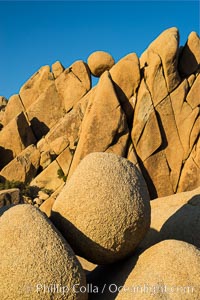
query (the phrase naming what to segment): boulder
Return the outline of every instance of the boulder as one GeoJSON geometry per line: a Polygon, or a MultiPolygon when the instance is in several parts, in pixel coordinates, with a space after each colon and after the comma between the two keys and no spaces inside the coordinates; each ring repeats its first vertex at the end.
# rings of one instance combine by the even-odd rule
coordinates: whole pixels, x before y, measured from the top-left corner
{"type": "Polygon", "coordinates": [[[36,141],[30,126],[23,112],[22,112],[15,118],[8,123],[0,132],[0,168],[2,168],[7,164],[14,158],[21,153],[22,149],[23,150],[30,145],[35,143],[36,141]]]}
{"type": "Polygon", "coordinates": [[[128,122],[132,124],[133,112],[135,104],[137,94],[137,90],[140,83],[140,69],[139,60],[136,54],[134,53],[130,53],[124,57],[119,61],[111,68],[109,72],[114,83],[115,90],[121,105],[127,117],[128,121],[128,122]]]}
{"type": "Polygon", "coordinates": [[[4,206],[6,206],[14,204],[19,204],[21,200],[20,195],[20,190],[17,188],[11,188],[13,189],[4,190],[0,190],[0,208],[4,206]]]}
{"type": "Polygon", "coordinates": [[[143,54],[141,58],[141,60],[144,64],[145,59],[146,61],[147,53],[149,50],[154,52],[155,53],[160,57],[162,64],[164,72],[164,76],[165,78],[168,91],[170,92],[175,89],[178,84],[180,83],[180,79],[177,68],[178,63],[179,47],[179,33],[177,28],[173,27],[164,31],[150,44],[148,48],[143,54]],[[162,46],[165,45],[165,47],[162,46]]]}
{"type": "Polygon", "coordinates": [[[139,60],[136,54],[134,53],[130,53],[124,57],[113,66],[110,70],[110,74],[115,84],[121,89],[128,99],[132,98],[130,97],[137,94],[136,93],[138,87],[140,83],[140,69],[139,60]]]}
{"type": "Polygon", "coordinates": [[[62,65],[59,61],[57,61],[53,64],[52,65],[52,72],[54,76],[55,79],[60,76],[60,74],[64,71],[64,67],[62,65]]]}
{"type": "Polygon", "coordinates": [[[99,77],[107,70],[107,71],[111,69],[111,68],[114,64],[115,63],[113,58],[109,53],[102,51],[95,51],[89,56],[87,62],[91,72],[94,76],[99,77]]]}
{"type": "Polygon", "coordinates": [[[50,67],[48,66],[43,66],[21,87],[20,92],[20,97],[25,108],[27,110],[28,107],[33,104],[42,93],[44,93],[47,88],[51,85],[54,80],[53,74],[50,71],[50,67]]]}
{"type": "Polygon", "coordinates": [[[64,181],[63,184],[53,193],[51,195],[48,199],[45,200],[39,208],[39,209],[47,215],[47,217],[50,217],[52,212],[52,208],[55,201],[55,200],[61,191],[64,185],[64,181]]]}
{"type": "Polygon", "coordinates": [[[38,175],[31,181],[30,185],[39,187],[41,189],[46,188],[44,189],[48,189],[54,191],[58,188],[63,184],[63,179],[59,178],[58,175],[58,171],[60,168],[60,167],[55,159],[50,165],[46,168],[38,175]]]}
{"type": "Polygon", "coordinates": [[[22,103],[20,98],[18,94],[16,94],[10,97],[7,105],[5,111],[4,116],[2,122],[4,126],[5,126],[13,119],[22,112],[26,111],[25,110],[22,103]]]}
{"type": "Polygon", "coordinates": [[[187,43],[185,44],[180,55],[178,68],[180,73],[183,77],[186,77],[197,71],[199,67],[200,61],[200,39],[197,33],[195,32],[191,32],[188,37],[187,43]]]}
{"type": "Polygon", "coordinates": [[[66,112],[70,111],[77,102],[90,90],[91,86],[91,78],[89,70],[87,65],[82,61],[77,61],[74,63],[57,77],[55,81],[57,91],[58,91],[59,95],[63,101],[65,110],[66,112]]]}
{"type": "MultiPolygon", "coordinates": [[[[130,274],[126,274],[127,278],[124,283],[119,293],[115,299],[122,300],[139,299],[172,299],[176,300],[181,299],[199,299],[200,295],[200,289],[199,285],[200,277],[199,267],[200,263],[200,251],[192,245],[185,242],[173,240],[165,240],[151,247],[144,252],[137,258],[133,257],[132,260],[135,260],[135,265],[130,274]]],[[[123,276],[123,272],[119,275],[123,276]]]]}
{"type": "Polygon", "coordinates": [[[40,152],[38,151],[34,145],[30,145],[24,150],[14,159],[1,170],[0,175],[4,177],[6,179],[10,181],[19,181],[24,183],[28,183],[36,176],[38,168],[39,168],[40,156],[40,152]]]}
{"type": "Polygon", "coordinates": [[[90,261],[97,264],[108,264],[119,260],[133,253],[138,244],[144,237],[149,228],[150,218],[150,208],[148,191],[144,180],[141,174],[135,166],[129,161],[117,155],[109,153],[92,153],[83,159],[70,179],[62,190],[55,202],[52,209],[52,219],[54,223],[70,243],[77,255],[81,256],[90,261]]]}
{"type": "Polygon", "coordinates": [[[52,82],[52,84],[47,87],[44,92],[41,92],[37,99],[33,103],[33,104],[28,107],[27,111],[27,115],[34,133],[37,139],[38,140],[42,138],[42,136],[46,135],[50,129],[54,125],[58,122],[59,119],[63,117],[64,113],[64,105],[63,101],[59,95],[58,93],[54,82],[52,82]]]}
{"type": "Polygon", "coordinates": [[[147,86],[151,96],[154,107],[156,107],[168,94],[168,90],[165,77],[164,78],[164,73],[163,66],[161,58],[158,53],[156,53],[151,49],[148,49],[147,53],[146,51],[145,61],[143,56],[140,58],[141,64],[144,65],[142,68],[144,74],[145,82],[147,86]]]}
{"type": "Polygon", "coordinates": [[[189,243],[199,248],[200,248],[199,230],[200,226],[200,187],[192,191],[185,192],[179,193],[172,195],[166,197],[158,198],[150,202],[151,206],[151,227],[149,231],[140,245],[142,251],[152,245],[157,243],[162,240],[171,239],[181,240],[189,243]]]}
{"type": "Polygon", "coordinates": [[[113,84],[108,71],[106,71],[101,77],[99,81],[98,85],[93,96],[89,100],[80,131],[80,136],[76,151],[74,155],[68,178],[70,177],[74,171],[81,160],[88,154],[94,152],[112,152],[121,156],[126,156],[127,145],[129,136],[129,131],[127,123],[126,117],[120,105],[119,101],[115,92],[113,84]]]}
{"type": "Polygon", "coordinates": [[[86,287],[86,282],[85,275],[81,266],[69,245],[46,217],[37,209],[30,205],[25,204],[12,207],[3,213],[0,219],[0,246],[3,250],[1,256],[1,272],[0,277],[1,281],[0,298],[3,299],[16,299],[16,300],[29,298],[30,299],[68,299],[81,300],[87,299],[87,294],[79,292],[80,285],[86,287]]]}

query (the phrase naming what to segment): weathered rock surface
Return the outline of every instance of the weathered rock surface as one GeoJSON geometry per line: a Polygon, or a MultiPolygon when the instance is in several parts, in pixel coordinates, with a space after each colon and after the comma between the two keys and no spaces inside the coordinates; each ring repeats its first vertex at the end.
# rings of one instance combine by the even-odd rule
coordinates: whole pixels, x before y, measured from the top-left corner
{"type": "Polygon", "coordinates": [[[125,156],[127,149],[127,144],[129,135],[129,131],[125,115],[121,107],[113,86],[109,73],[106,71],[101,77],[93,97],[90,98],[84,117],[81,127],[80,137],[70,170],[69,176],[71,176],[73,172],[76,168],[80,161],[88,154],[94,152],[112,152],[121,156],[125,156]]]}
{"type": "Polygon", "coordinates": [[[14,204],[19,204],[21,200],[20,194],[20,190],[18,188],[14,188],[12,189],[4,190],[0,190],[0,208],[4,206],[6,206],[14,204]]]}
{"type": "Polygon", "coordinates": [[[10,181],[19,181],[24,183],[28,183],[36,176],[39,165],[40,159],[40,152],[36,148],[34,145],[30,145],[24,150],[14,159],[1,170],[0,175],[4,177],[6,179],[10,181]]]}
{"type": "Polygon", "coordinates": [[[22,112],[26,111],[25,110],[23,106],[20,98],[17,94],[10,97],[7,105],[5,111],[2,121],[3,126],[5,126],[13,119],[22,112]]]}
{"type": "Polygon", "coordinates": [[[48,66],[43,66],[21,87],[20,92],[20,97],[25,108],[26,109],[35,102],[40,95],[51,85],[52,85],[53,79],[54,81],[53,75],[50,71],[50,67],[48,66]]]}
{"type": "Polygon", "coordinates": [[[132,121],[133,113],[134,108],[136,99],[136,94],[138,87],[140,83],[140,71],[139,60],[136,54],[135,53],[131,53],[124,57],[118,62],[110,69],[110,74],[113,81],[115,90],[118,97],[121,105],[126,115],[129,122],[132,121]]]}
{"type": "Polygon", "coordinates": [[[58,171],[60,168],[60,167],[55,159],[51,164],[38,175],[31,181],[30,185],[32,186],[36,186],[40,188],[43,188],[48,189],[54,191],[58,188],[63,184],[63,180],[62,179],[58,177],[58,171]]]}
{"type": "Polygon", "coordinates": [[[113,66],[115,62],[113,58],[109,53],[102,51],[95,51],[97,52],[93,52],[88,58],[87,62],[91,72],[94,76],[99,77],[106,71],[110,70],[112,66],[113,66]]]}
{"type": "Polygon", "coordinates": [[[4,212],[0,219],[0,236],[1,234],[0,245],[2,251],[0,264],[1,266],[1,272],[0,277],[1,281],[0,298],[3,299],[50,299],[87,299],[87,293],[75,293],[72,288],[76,283],[77,287],[86,285],[85,275],[81,267],[72,250],[68,244],[45,216],[37,209],[29,205],[17,205],[4,212]],[[51,287],[54,283],[60,287],[68,287],[70,290],[59,293],[53,288],[48,291],[48,287],[51,287]]]}
{"type": "Polygon", "coordinates": [[[180,193],[161,198],[156,199],[151,202],[151,227],[149,231],[144,239],[140,245],[140,248],[143,250],[156,243],[163,240],[170,239],[182,240],[200,248],[199,230],[200,226],[200,187],[192,191],[180,193]]]}
{"type": "Polygon", "coordinates": [[[0,132],[0,168],[4,167],[7,164],[14,158],[23,150],[30,145],[35,143],[36,141],[32,131],[23,112],[22,113],[18,115],[15,119],[11,120],[8,125],[3,128],[0,132]]]}
{"type": "Polygon", "coordinates": [[[200,277],[199,267],[200,261],[200,251],[195,247],[185,242],[173,240],[166,240],[168,241],[163,241],[151,247],[139,256],[135,263],[135,266],[128,276],[121,290],[115,299],[120,300],[127,300],[132,299],[134,294],[134,299],[172,299],[172,292],[173,294],[173,299],[199,299],[200,293],[199,281],[200,277]]]}
{"type": "Polygon", "coordinates": [[[59,61],[57,61],[53,64],[52,65],[52,72],[54,76],[55,79],[60,76],[60,74],[64,71],[64,67],[62,65],[59,61]]]}
{"type": "Polygon", "coordinates": [[[77,254],[92,262],[99,264],[107,264],[121,259],[131,254],[142,239],[148,230],[150,221],[150,210],[149,197],[146,185],[141,174],[135,166],[127,160],[111,153],[93,153],[85,157],[79,165],[73,175],[62,190],[55,202],[52,209],[52,220],[70,243],[77,254]]]}
{"type": "Polygon", "coordinates": [[[180,82],[180,80],[177,68],[178,64],[179,44],[179,33],[177,28],[173,27],[166,30],[161,33],[149,46],[146,53],[143,54],[142,61],[145,61],[146,55],[148,55],[148,51],[150,50],[159,55],[160,58],[162,63],[164,74],[168,91],[171,92],[180,82]]]}
{"type": "Polygon", "coordinates": [[[59,95],[63,101],[65,110],[67,112],[89,91],[91,87],[91,78],[89,70],[87,65],[82,61],[77,61],[73,64],[62,73],[61,74],[55,81],[57,91],[58,91],[59,95]]]}
{"type": "Polygon", "coordinates": [[[200,39],[196,32],[191,32],[188,38],[188,40],[186,44],[182,50],[179,61],[179,70],[182,76],[184,77],[190,75],[198,70],[200,62],[200,39]]]}
{"type": "Polygon", "coordinates": [[[43,136],[48,133],[49,129],[54,125],[55,125],[60,118],[64,115],[64,105],[62,100],[59,96],[54,82],[51,83],[45,91],[38,96],[37,100],[35,100],[33,104],[28,107],[27,111],[27,115],[34,133],[38,141],[43,136]]]}

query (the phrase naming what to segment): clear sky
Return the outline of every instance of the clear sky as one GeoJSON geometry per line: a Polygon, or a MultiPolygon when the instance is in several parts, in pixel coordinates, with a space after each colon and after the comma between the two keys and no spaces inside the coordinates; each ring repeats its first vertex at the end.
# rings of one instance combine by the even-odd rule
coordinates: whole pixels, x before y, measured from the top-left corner
{"type": "Polygon", "coordinates": [[[29,77],[38,70],[41,66],[53,63],[58,60],[66,67],[70,66],[74,61],[82,59],[87,62],[87,58],[93,51],[100,50],[107,51],[112,54],[116,62],[130,52],[136,52],[139,57],[149,44],[164,30],[171,27],[178,27],[180,34],[180,45],[184,45],[190,32],[195,31],[199,34],[200,25],[199,16],[199,1],[178,1],[70,1],[0,1],[0,95],[4,96],[8,98],[13,94],[18,93],[20,88],[29,77]]]}

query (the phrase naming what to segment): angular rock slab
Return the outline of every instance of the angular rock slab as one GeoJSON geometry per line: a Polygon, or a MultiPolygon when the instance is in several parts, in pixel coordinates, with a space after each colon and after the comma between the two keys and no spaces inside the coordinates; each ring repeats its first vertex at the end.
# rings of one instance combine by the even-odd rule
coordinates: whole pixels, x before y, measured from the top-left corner
{"type": "Polygon", "coordinates": [[[91,88],[91,77],[90,72],[87,65],[82,61],[76,61],[75,63],[70,66],[72,67],[70,67],[60,74],[60,76],[56,78],[55,82],[57,91],[58,91],[59,95],[63,101],[65,109],[67,113],[91,88]]]}
{"type": "Polygon", "coordinates": [[[21,87],[20,92],[20,97],[25,108],[26,109],[35,102],[40,95],[51,85],[54,80],[53,74],[50,71],[50,67],[48,66],[43,66],[21,87]]]}
{"type": "MultiPolygon", "coordinates": [[[[179,33],[177,28],[175,26],[164,31],[151,43],[146,51],[151,50],[157,54],[160,57],[162,64],[164,72],[164,76],[166,81],[167,88],[169,92],[170,92],[177,87],[176,86],[180,83],[180,79],[177,68],[178,64],[179,44],[179,33]]],[[[142,54],[145,56],[146,54],[147,53],[142,54]]]]}
{"type": "Polygon", "coordinates": [[[22,112],[14,119],[9,122],[0,132],[0,168],[4,167],[7,164],[14,158],[21,153],[24,149],[30,145],[35,143],[36,141],[35,136],[34,136],[31,128],[23,112],[22,112]]]}
{"type": "Polygon", "coordinates": [[[110,78],[108,71],[105,71],[101,77],[97,87],[93,96],[89,101],[84,117],[81,127],[80,137],[74,157],[72,163],[69,174],[69,178],[70,177],[82,159],[88,154],[94,152],[112,152],[121,156],[125,156],[129,134],[129,131],[125,115],[121,107],[113,86],[112,80],[110,78]]]}
{"type": "Polygon", "coordinates": [[[6,179],[10,181],[19,181],[24,183],[28,183],[36,176],[39,165],[40,159],[40,153],[38,149],[33,145],[30,145],[24,150],[14,159],[1,170],[0,175],[4,177],[6,179]]]}
{"type": "Polygon", "coordinates": [[[187,43],[186,44],[182,50],[179,61],[179,65],[178,67],[180,72],[182,76],[186,77],[197,71],[199,67],[200,61],[200,39],[197,33],[195,32],[191,32],[188,37],[187,43]]]}

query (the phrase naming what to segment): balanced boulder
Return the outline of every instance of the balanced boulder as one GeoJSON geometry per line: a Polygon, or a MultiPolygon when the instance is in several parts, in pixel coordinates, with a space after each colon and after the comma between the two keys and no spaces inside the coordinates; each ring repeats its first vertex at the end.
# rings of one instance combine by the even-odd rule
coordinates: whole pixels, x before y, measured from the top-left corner
{"type": "Polygon", "coordinates": [[[31,205],[24,204],[12,207],[4,212],[0,219],[0,246],[2,250],[0,264],[0,278],[1,282],[0,299],[14,299],[18,300],[27,299],[70,299],[77,300],[87,299],[87,294],[79,292],[81,286],[85,286],[85,275],[71,248],[56,229],[45,216],[45,215],[31,205]]]}
{"type": "Polygon", "coordinates": [[[144,180],[141,174],[135,166],[128,160],[117,155],[109,153],[96,152],[88,155],[84,158],[78,166],[70,179],[62,190],[55,202],[52,209],[52,219],[54,223],[66,238],[76,253],[77,254],[96,264],[104,264],[111,263],[124,258],[132,253],[138,244],[143,238],[149,228],[150,220],[150,207],[148,191],[144,180]]]}
{"type": "Polygon", "coordinates": [[[113,58],[109,53],[102,51],[98,51],[94,52],[89,56],[87,61],[88,63],[88,65],[92,74],[97,77],[100,77],[103,72],[110,69],[114,64],[115,63],[113,58]]]}

